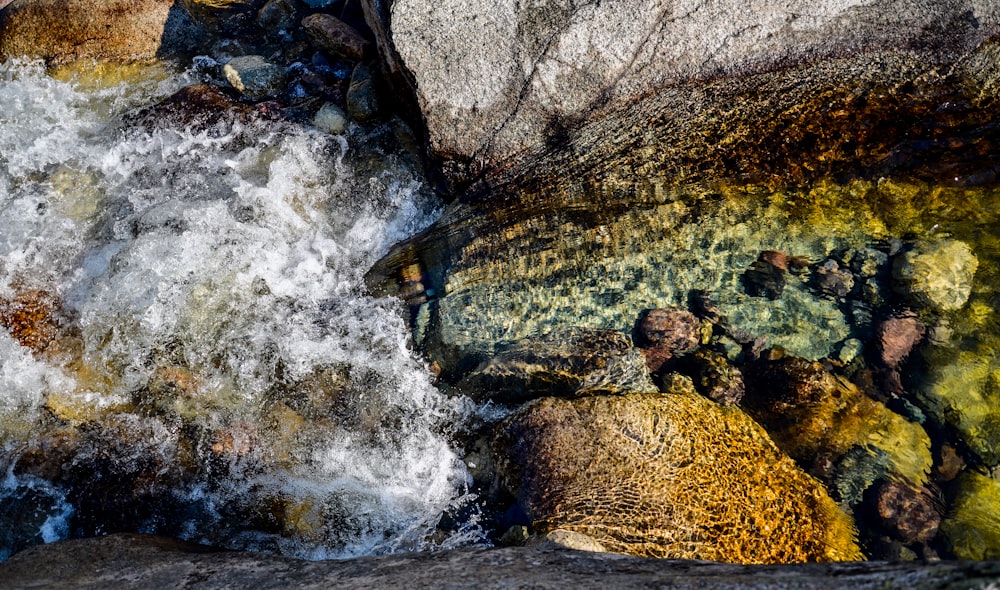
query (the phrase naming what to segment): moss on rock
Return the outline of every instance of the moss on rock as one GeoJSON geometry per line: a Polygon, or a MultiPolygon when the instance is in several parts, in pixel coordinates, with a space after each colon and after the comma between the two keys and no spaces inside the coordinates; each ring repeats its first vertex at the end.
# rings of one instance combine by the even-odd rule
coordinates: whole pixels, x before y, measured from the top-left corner
{"type": "Polygon", "coordinates": [[[970,471],[964,473],[958,481],[959,491],[949,515],[941,524],[940,531],[949,543],[956,557],[960,559],[1000,559],[1000,481],[970,471]]]}

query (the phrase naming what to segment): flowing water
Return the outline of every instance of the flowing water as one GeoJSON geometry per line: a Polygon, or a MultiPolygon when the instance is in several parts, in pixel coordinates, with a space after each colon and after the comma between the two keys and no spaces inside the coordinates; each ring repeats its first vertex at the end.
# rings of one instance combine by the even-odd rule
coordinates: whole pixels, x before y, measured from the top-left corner
{"type": "Polygon", "coordinates": [[[408,159],[389,153],[365,155],[364,138],[332,136],[303,125],[263,118],[225,120],[211,124],[129,124],[130,114],[197,80],[198,74],[159,67],[136,70],[120,83],[82,71],[52,78],[40,64],[12,61],[0,66],[0,316],[6,328],[0,335],[0,559],[25,546],[69,537],[127,530],[162,533],[229,547],[271,550],[315,559],[458,544],[478,536],[473,516],[444,528],[440,521],[468,501],[467,472],[451,442],[453,427],[468,408],[460,398],[446,398],[432,385],[433,374],[410,352],[408,330],[395,300],[367,296],[362,274],[395,242],[431,224],[441,207],[408,159]]]}

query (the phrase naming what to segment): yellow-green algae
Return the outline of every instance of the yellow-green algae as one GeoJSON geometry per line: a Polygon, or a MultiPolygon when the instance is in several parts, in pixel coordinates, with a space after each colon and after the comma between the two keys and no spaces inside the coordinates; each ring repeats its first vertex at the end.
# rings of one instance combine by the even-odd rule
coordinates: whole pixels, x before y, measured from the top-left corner
{"type": "Polygon", "coordinates": [[[958,482],[959,492],[947,516],[943,521],[940,528],[941,532],[950,544],[955,556],[960,559],[1000,559],[1000,481],[972,471],[968,471],[962,474],[958,482]]]}

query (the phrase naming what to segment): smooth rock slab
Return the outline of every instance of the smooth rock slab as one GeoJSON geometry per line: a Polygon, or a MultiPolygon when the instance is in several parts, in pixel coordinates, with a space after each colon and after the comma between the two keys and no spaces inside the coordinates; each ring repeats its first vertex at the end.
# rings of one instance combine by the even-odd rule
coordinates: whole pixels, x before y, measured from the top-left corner
{"type": "Polygon", "coordinates": [[[114,535],[102,538],[60,542],[24,551],[0,566],[0,587],[7,589],[76,589],[143,588],[212,590],[226,588],[284,589],[293,587],[307,589],[415,588],[508,590],[517,588],[558,589],[653,588],[788,589],[808,590],[834,588],[876,590],[893,587],[915,590],[926,588],[981,588],[1000,582],[1000,562],[881,563],[874,562],[772,566],[746,566],[706,562],[644,559],[617,555],[548,548],[464,549],[434,553],[402,554],[323,562],[309,562],[258,553],[220,552],[167,539],[136,535],[114,535]]]}
{"type": "MultiPolygon", "coordinates": [[[[503,165],[516,153],[540,150],[558,141],[563,131],[667,86],[722,76],[757,73],[809,60],[855,54],[874,49],[928,47],[939,57],[959,55],[984,39],[1000,20],[1000,7],[986,0],[714,0],[621,0],[614,2],[551,0],[520,2],[513,0],[398,0],[382,11],[388,22],[370,22],[373,29],[383,28],[390,34],[379,43],[392,45],[407,72],[427,123],[431,148],[440,159],[456,161],[447,171],[455,180],[503,165]]],[[[381,0],[367,0],[378,7],[381,0]]]]}

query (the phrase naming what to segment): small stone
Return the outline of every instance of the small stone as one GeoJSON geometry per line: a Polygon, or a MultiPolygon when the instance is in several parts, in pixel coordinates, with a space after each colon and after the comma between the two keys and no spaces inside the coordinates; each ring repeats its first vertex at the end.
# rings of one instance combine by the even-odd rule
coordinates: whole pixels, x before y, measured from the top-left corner
{"type": "Polygon", "coordinates": [[[923,338],[926,332],[926,328],[917,318],[915,314],[909,313],[904,315],[889,318],[880,324],[877,330],[877,341],[882,361],[889,367],[895,369],[907,358],[914,348],[923,338]]]}
{"type": "Polygon", "coordinates": [[[978,260],[966,243],[956,240],[945,239],[934,242],[920,242],[910,251],[896,258],[893,268],[894,289],[900,294],[921,305],[929,306],[940,311],[958,310],[965,304],[971,293],[973,279],[978,266],[978,260]]]}
{"type": "Polygon", "coordinates": [[[339,19],[329,14],[318,13],[309,16],[302,20],[302,26],[316,46],[334,56],[355,62],[361,62],[370,44],[359,32],[339,19]]]}
{"type": "Polygon", "coordinates": [[[937,533],[942,517],[933,500],[926,490],[916,489],[905,483],[890,481],[882,484],[876,492],[876,512],[886,530],[893,536],[906,544],[930,541],[937,533]]]}
{"type": "Polygon", "coordinates": [[[813,284],[819,291],[827,295],[835,297],[846,297],[854,287],[854,278],[851,272],[847,270],[842,270],[836,260],[828,259],[816,267],[812,278],[813,284]]]}
{"type": "Polygon", "coordinates": [[[838,354],[838,358],[843,364],[848,364],[860,355],[863,351],[864,346],[860,339],[852,338],[844,341],[838,354]]]}
{"type": "Polygon", "coordinates": [[[686,359],[685,363],[692,377],[696,389],[704,396],[722,405],[735,405],[743,398],[745,391],[743,379],[741,372],[729,363],[725,356],[706,349],[700,349],[686,359]]]}
{"type": "Polygon", "coordinates": [[[595,552],[607,552],[607,550],[602,544],[592,537],[581,532],[563,529],[557,529],[548,533],[545,537],[545,542],[562,547],[578,551],[595,552]]]}
{"type": "Polygon", "coordinates": [[[965,467],[965,462],[952,445],[944,443],[938,451],[935,462],[934,472],[938,480],[944,482],[953,481],[965,467]]]}
{"type": "Polygon", "coordinates": [[[363,64],[358,64],[353,71],[347,94],[347,110],[351,119],[361,123],[369,122],[377,118],[380,110],[380,105],[376,94],[374,82],[369,68],[363,64]]]}
{"type": "Polygon", "coordinates": [[[786,280],[784,271],[779,267],[765,260],[766,256],[762,254],[760,258],[752,263],[743,276],[743,283],[746,291],[750,296],[765,297],[774,300],[779,298],[783,292],[786,280]]]}
{"type": "Polygon", "coordinates": [[[223,68],[224,74],[231,85],[237,90],[249,98],[256,100],[279,94],[285,81],[286,74],[285,69],[268,62],[262,57],[256,54],[232,58],[223,68]]]}
{"type": "Polygon", "coordinates": [[[269,37],[289,37],[299,21],[299,12],[297,3],[293,0],[270,0],[258,11],[257,24],[269,37]]]}
{"type": "Polygon", "coordinates": [[[313,124],[318,128],[328,133],[335,135],[343,134],[347,126],[347,115],[340,107],[332,103],[325,103],[316,114],[313,120],[313,124]]]}
{"type": "Polygon", "coordinates": [[[502,547],[523,546],[529,537],[528,528],[523,525],[515,525],[508,528],[498,540],[497,544],[502,547]]]}
{"type": "Polygon", "coordinates": [[[639,322],[638,335],[642,346],[652,348],[661,348],[676,356],[684,355],[696,349],[701,341],[702,326],[698,318],[692,313],[678,309],[652,309],[639,322]]]}
{"type": "Polygon", "coordinates": [[[850,252],[850,268],[862,278],[869,278],[874,277],[887,268],[888,260],[888,254],[870,247],[850,252]]]}

